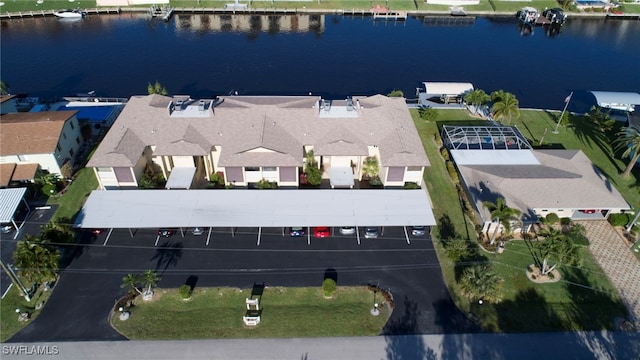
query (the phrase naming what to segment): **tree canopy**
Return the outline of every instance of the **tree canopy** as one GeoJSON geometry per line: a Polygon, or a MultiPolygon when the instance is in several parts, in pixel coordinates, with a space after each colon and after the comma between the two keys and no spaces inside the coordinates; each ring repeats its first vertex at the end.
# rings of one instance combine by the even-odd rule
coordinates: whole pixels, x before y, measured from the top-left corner
{"type": "Polygon", "coordinates": [[[617,150],[622,151],[622,157],[629,158],[631,160],[622,174],[625,177],[629,176],[633,168],[637,163],[640,158],[640,126],[636,125],[634,126],[622,128],[620,132],[617,133],[617,137],[613,143],[617,150]]]}

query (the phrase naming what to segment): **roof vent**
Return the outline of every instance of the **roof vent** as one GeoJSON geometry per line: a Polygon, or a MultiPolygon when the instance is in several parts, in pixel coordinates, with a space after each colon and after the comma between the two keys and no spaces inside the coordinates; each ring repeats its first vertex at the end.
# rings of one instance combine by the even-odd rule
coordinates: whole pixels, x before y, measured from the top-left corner
{"type": "Polygon", "coordinates": [[[329,100],[323,100],[323,107],[324,111],[329,112],[331,107],[331,101],[329,100]]]}
{"type": "Polygon", "coordinates": [[[347,106],[346,104],[347,111],[353,111],[354,109],[353,101],[352,98],[347,98],[347,106]]]}
{"type": "Polygon", "coordinates": [[[198,105],[199,111],[205,111],[206,105],[206,104],[205,100],[200,100],[198,105]]]}

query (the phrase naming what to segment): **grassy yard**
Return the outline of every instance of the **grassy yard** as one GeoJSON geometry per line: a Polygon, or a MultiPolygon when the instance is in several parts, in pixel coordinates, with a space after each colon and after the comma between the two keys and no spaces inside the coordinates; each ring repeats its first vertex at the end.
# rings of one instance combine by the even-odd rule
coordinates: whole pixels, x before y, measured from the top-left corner
{"type": "Polygon", "coordinates": [[[64,194],[58,197],[50,197],[48,201],[49,204],[59,204],[59,206],[51,221],[55,221],[56,219],[65,218],[73,220],[79,211],[88,195],[99,186],[92,168],[82,168],[77,174],[73,182],[64,194]]]}
{"type": "Polygon", "coordinates": [[[130,339],[143,340],[170,339],[303,337],[346,336],[374,336],[380,333],[390,314],[385,305],[380,307],[380,315],[376,317],[369,314],[373,304],[373,293],[365,287],[340,287],[332,299],[324,299],[320,287],[300,288],[276,288],[265,288],[260,304],[262,312],[261,323],[253,328],[246,327],[241,320],[246,310],[245,299],[251,295],[251,289],[223,288],[210,288],[196,289],[190,301],[182,300],[175,289],[157,289],[153,301],[145,302],[138,297],[135,305],[131,309],[131,317],[125,321],[120,321],[116,312],[111,321],[115,329],[130,339]]]}
{"type": "Polygon", "coordinates": [[[4,298],[0,300],[0,342],[4,342],[15,334],[35,319],[41,311],[41,309],[36,309],[36,304],[46,302],[52,291],[42,291],[42,288],[37,291],[31,302],[27,302],[16,287],[13,285],[4,298]],[[30,314],[30,319],[26,322],[19,322],[16,310],[20,308],[21,312],[26,312],[30,314]]]}
{"type": "Polygon", "coordinates": [[[610,283],[586,247],[581,249],[584,263],[581,267],[560,266],[561,280],[557,283],[535,284],[527,278],[525,271],[527,266],[533,263],[533,258],[524,241],[512,240],[506,244],[505,252],[497,255],[494,261],[494,268],[503,280],[504,301],[498,304],[473,305],[473,311],[479,314],[485,329],[515,331],[520,332],[569,330],[589,330],[612,329],[615,317],[626,317],[627,312],[615,289],[610,283]]]}

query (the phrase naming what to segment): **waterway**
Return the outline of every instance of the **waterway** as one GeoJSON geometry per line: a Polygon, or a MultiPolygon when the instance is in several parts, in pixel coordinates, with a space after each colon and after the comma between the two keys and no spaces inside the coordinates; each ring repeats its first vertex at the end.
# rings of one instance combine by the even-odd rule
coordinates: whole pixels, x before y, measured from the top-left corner
{"type": "Polygon", "coordinates": [[[532,34],[521,31],[514,18],[410,18],[405,22],[374,21],[367,17],[304,15],[293,16],[203,15],[176,15],[168,22],[152,20],[141,14],[91,16],[79,21],[62,21],[56,18],[16,19],[2,22],[0,47],[1,55],[0,75],[14,93],[28,93],[33,96],[54,97],[95,90],[98,95],[120,97],[147,93],[147,83],[158,80],[173,94],[187,94],[193,97],[207,97],[235,92],[242,94],[315,94],[330,98],[343,98],[349,95],[385,94],[397,88],[411,98],[423,81],[445,81],[470,82],[488,92],[501,89],[514,93],[519,98],[521,107],[561,109],[565,98],[573,90],[575,94],[570,109],[583,110],[595,102],[587,90],[624,91],[640,91],[640,21],[571,18],[559,33],[549,33],[542,27],[535,28],[532,34]]]}

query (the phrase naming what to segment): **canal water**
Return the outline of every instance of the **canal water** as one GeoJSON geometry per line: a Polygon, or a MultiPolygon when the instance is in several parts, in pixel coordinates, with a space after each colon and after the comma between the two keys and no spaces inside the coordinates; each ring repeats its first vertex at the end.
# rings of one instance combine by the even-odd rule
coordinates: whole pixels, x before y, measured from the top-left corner
{"type": "Polygon", "coordinates": [[[341,98],[351,95],[385,94],[397,88],[411,99],[423,81],[470,82],[488,92],[500,89],[515,93],[522,108],[561,109],[568,94],[576,92],[569,110],[584,111],[595,102],[588,90],[640,92],[640,21],[571,18],[559,33],[538,26],[532,33],[520,29],[514,18],[484,18],[416,17],[403,22],[375,21],[368,17],[305,15],[290,16],[206,15],[176,15],[168,22],[149,19],[146,15],[124,14],[123,15],[91,16],[79,21],[63,21],[55,18],[17,19],[2,22],[0,47],[1,53],[0,75],[14,93],[28,93],[33,96],[50,97],[95,91],[100,96],[126,97],[146,93],[148,82],[160,81],[171,94],[187,94],[193,97],[207,97],[235,92],[242,94],[315,94],[330,98],[341,98]]]}

